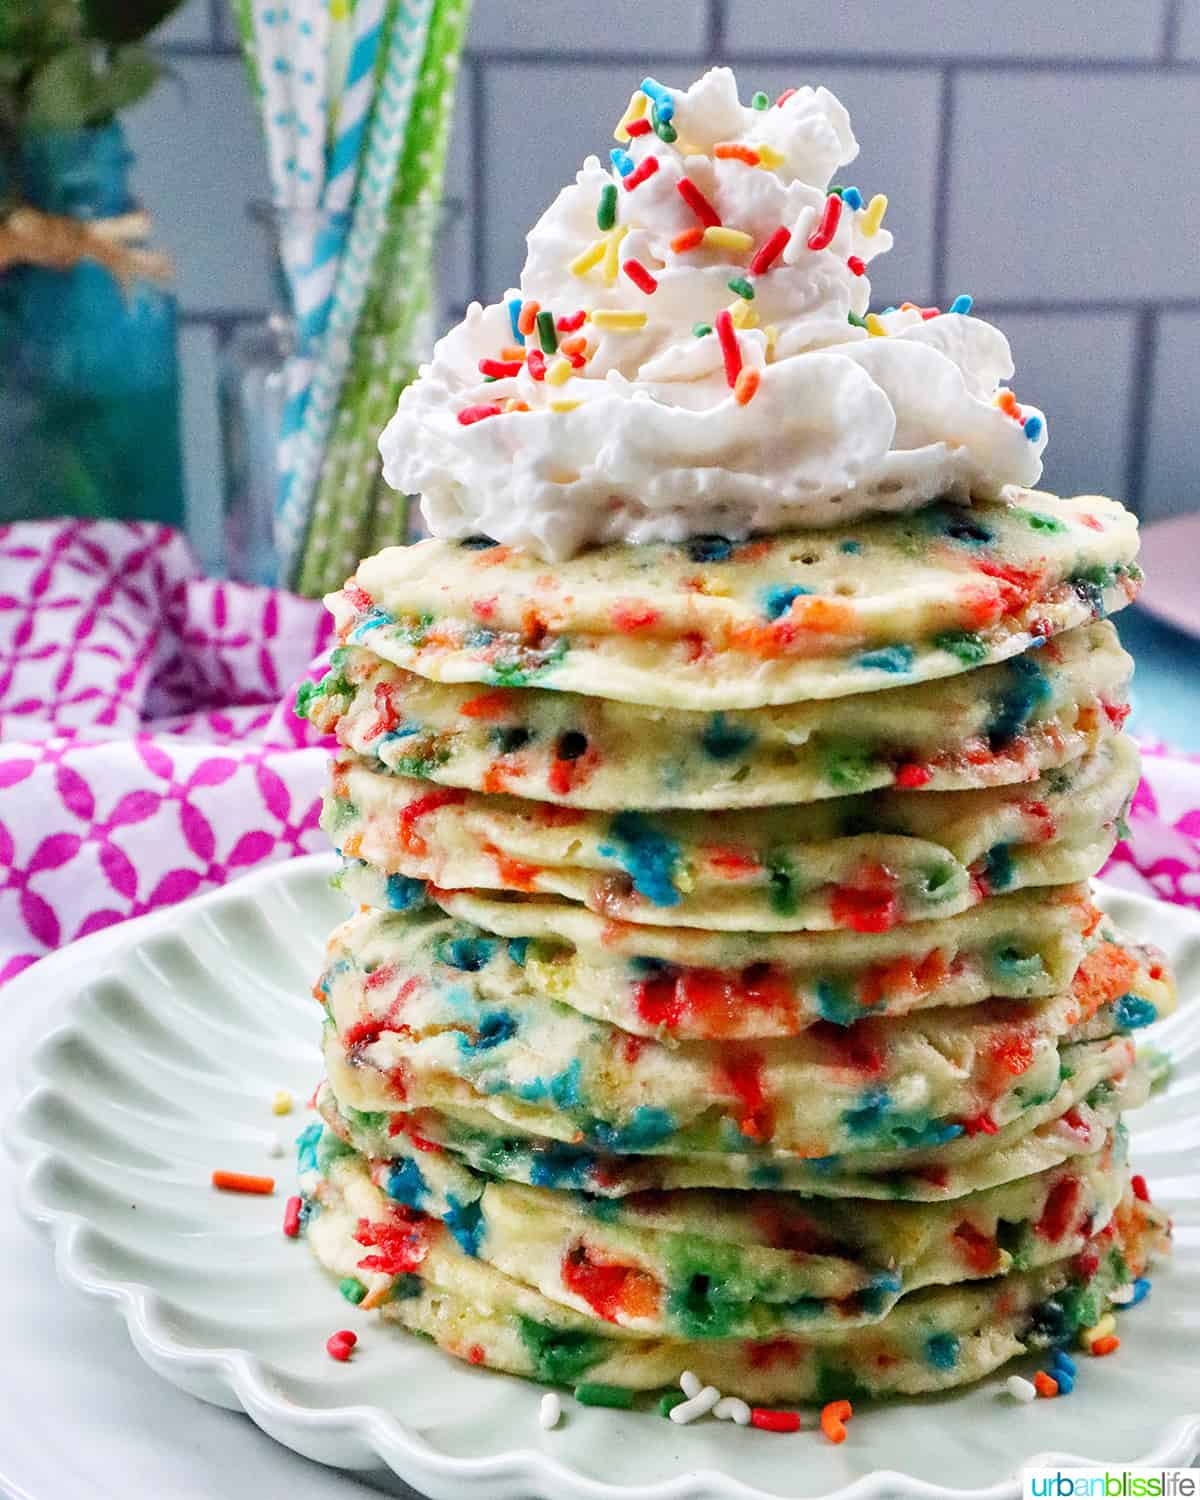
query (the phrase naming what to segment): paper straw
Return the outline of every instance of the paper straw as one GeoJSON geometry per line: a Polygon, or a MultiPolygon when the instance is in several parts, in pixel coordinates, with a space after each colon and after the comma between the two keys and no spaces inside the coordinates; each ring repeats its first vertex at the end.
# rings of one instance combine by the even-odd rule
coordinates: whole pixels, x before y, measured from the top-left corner
{"type": "Polygon", "coordinates": [[[350,339],[359,320],[379,245],[387,226],[387,208],[403,153],[409,116],[429,26],[432,0],[400,0],[389,38],[387,62],[371,122],[349,237],[339,265],[333,304],[310,390],[302,429],[297,436],[294,467],[275,530],[283,579],[291,576],[300,553],[323,452],[334,422],[337,401],[349,363],[350,339]]]}
{"type": "Polygon", "coordinates": [[[431,277],[459,60],[470,9],[469,0],[437,0],[414,104],[408,139],[391,207],[392,217],[403,229],[390,264],[379,267],[362,323],[369,330],[382,329],[383,346],[364,367],[362,349],[348,378],[342,404],[358,407],[358,421],[350,428],[343,427],[337,457],[323,470],[298,583],[302,591],[315,594],[337,584],[370,546],[403,539],[405,505],[400,498],[372,508],[371,497],[378,489],[377,439],[403,388],[416,372],[410,367],[415,355],[423,354],[421,332],[431,313],[431,277]]]}

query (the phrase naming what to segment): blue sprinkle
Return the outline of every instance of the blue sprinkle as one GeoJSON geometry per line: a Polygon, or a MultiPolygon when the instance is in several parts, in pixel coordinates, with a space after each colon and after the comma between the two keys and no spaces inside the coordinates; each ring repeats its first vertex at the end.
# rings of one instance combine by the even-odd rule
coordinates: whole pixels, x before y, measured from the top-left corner
{"type": "Polygon", "coordinates": [[[1014,877],[1014,871],[1010,845],[1002,842],[990,847],[984,858],[984,876],[991,890],[1003,890],[1011,884],[1014,877]]]}
{"type": "Polygon", "coordinates": [[[886,1091],[877,1089],[866,1090],[861,1096],[859,1104],[854,1108],[843,1112],[842,1119],[849,1131],[853,1134],[859,1135],[876,1133],[882,1125],[889,1110],[890,1100],[886,1091]]]}
{"type": "Polygon", "coordinates": [[[370,631],[387,624],[393,623],[392,618],[387,612],[377,607],[373,607],[356,625],[352,632],[352,639],[359,639],[370,631]]]}
{"type": "Polygon", "coordinates": [[[812,594],[810,589],[796,585],[775,585],[764,590],[761,596],[763,612],[769,620],[774,621],[782,617],[790,608],[796,598],[812,594]]]}
{"type": "Polygon", "coordinates": [[[859,189],[854,186],[843,188],[841,196],[844,204],[853,210],[861,209],[863,205],[863,198],[859,189]]]}
{"type": "Polygon", "coordinates": [[[1075,1383],[1074,1377],[1065,1371],[1054,1367],[1054,1377],[1058,1386],[1058,1394],[1064,1396],[1073,1394],[1075,1383]]]}
{"type": "Polygon", "coordinates": [[[560,1109],[564,1110],[580,1106],[582,1096],[580,1084],[581,1070],[580,1060],[576,1057],[568,1067],[550,1080],[549,1095],[554,1104],[560,1109]]]}
{"type": "Polygon", "coordinates": [[[972,310],[973,304],[973,297],[969,294],[960,294],[954,298],[948,309],[950,313],[968,314],[972,310]]]}
{"type": "Polygon", "coordinates": [[[435,949],[435,955],[439,962],[467,972],[478,972],[490,961],[496,945],[493,940],[481,936],[438,940],[435,949]]]}
{"type": "Polygon", "coordinates": [[[937,1369],[945,1371],[955,1368],[959,1357],[959,1339],[950,1332],[941,1332],[928,1337],[925,1347],[927,1361],[937,1369]]]}
{"type": "Polygon", "coordinates": [[[674,101],[670,92],[666,87],[651,77],[646,77],[641,84],[641,91],[647,95],[656,104],[660,120],[669,121],[673,118],[675,111],[674,101]]]}
{"type": "Polygon", "coordinates": [[[1075,1363],[1063,1349],[1058,1348],[1053,1351],[1051,1359],[1051,1366],[1057,1377],[1057,1371],[1062,1370],[1069,1377],[1074,1377],[1077,1372],[1075,1363]]]}
{"type": "MultiPolygon", "coordinates": [[[[678,845],[640,813],[630,811],[619,814],[610,824],[610,833],[620,848],[616,852],[639,894],[657,906],[672,906],[679,903],[680,896],[673,879],[679,858],[678,845]]],[[[609,849],[602,849],[602,853],[609,854],[609,849]]]]}
{"type": "Polygon", "coordinates": [[[1129,1302],[1125,1304],[1126,1308],[1134,1307],[1146,1299],[1151,1289],[1151,1283],[1149,1279],[1144,1277],[1138,1277],[1133,1284],[1133,1295],[1129,1302]]]}
{"type": "Polygon", "coordinates": [[[593,1154],[563,1143],[554,1143],[543,1149],[535,1149],[530,1155],[529,1178],[531,1185],[556,1189],[568,1188],[585,1189],[588,1184],[588,1178],[596,1160],[593,1154]]]}
{"type": "Polygon", "coordinates": [[[524,967],[527,959],[528,949],[531,939],[527,937],[518,937],[508,940],[507,950],[510,960],[519,967],[524,967]]]}
{"type": "Polygon", "coordinates": [[[396,873],[388,874],[386,886],[387,903],[391,909],[400,911],[409,910],[418,905],[423,900],[425,893],[425,886],[423,881],[396,873]]]}
{"type": "Polygon", "coordinates": [[[1022,426],[1025,437],[1032,442],[1037,440],[1042,434],[1044,426],[1043,419],[1035,415],[1029,415],[1022,426]]]}
{"type": "Polygon", "coordinates": [[[727,561],[732,555],[734,548],[731,540],[723,536],[702,534],[692,538],[685,545],[689,557],[693,562],[702,563],[727,561]]]}
{"type": "Polygon", "coordinates": [[[443,1221],[462,1250],[471,1257],[477,1257],[485,1229],[481,1205],[478,1199],[463,1203],[452,1194],[447,1194],[448,1210],[443,1216],[443,1221]]]}
{"type": "Polygon", "coordinates": [[[863,1010],[844,982],[821,979],[817,982],[816,993],[818,1010],[823,1019],[839,1026],[847,1027],[863,1017],[863,1010]]]}
{"type": "Polygon", "coordinates": [[[509,299],[508,306],[511,329],[514,341],[524,345],[525,337],[519,330],[519,319],[524,300],[520,298],[509,299]]]}
{"type": "Polygon", "coordinates": [[[474,1040],[464,1032],[457,1033],[460,1050],[465,1053],[490,1050],[510,1039],[516,1034],[518,1027],[516,1019],[511,1013],[504,1011],[486,1012],[480,1019],[474,1040]]]}
{"type": "Polygon", "coordinates": [[[840,543],[839,548],[840,552],[853,555],[860,554],[862,550],[862,545],[858,540],[848,539],[840,543]]]}
{"type": "Polygon", "coordinates": [[[709,720],[701,737],[701,743],[704,750],[712,759],[727,760],[743,754],[754,744],[756,737],[754,731],[744,725],[729,723],[723,713],[717,713],[709,720]]]}
{"type": "Polygon", "coordinates": [[[882,314],[885,315],[897,312],[897,309],[895,305],[891,305],[882,309],[882,314]]]}
{"type": "Polygon", "coordinates": [[[415,1210],[421,1210],[428,1197],[428,1187],[415,1160],[406,1159],[392,1167],[387,1180],[387,1192],[391,1198],[415,1210]]]}
{"type": "Polygon", "coordinates": [[[319,1122],[313,1122],[297,1137],[298,1159],[298,1170],[301,1172],[318,1170],[317,1147],[323,1132],[323,1125],[319,1122]]]}
{"type": "Polygon", "coordinates": [[[421,732],[422,726],[415,723],[401,725],[396,729],[385,733],[381,738],[380,743],[382,744],[415,736],[421,732]]]}
{"type": "Polygon", "coordinates": [[[857,665],[865,669],[877,669],[893,674],[901,674],[910,671],[913,663],[913,652],[910,646],[897,644],[866,653],[859,657],[857,665]]]}
{"type": "Polygon", "coordinates": [[[1118,1028],[1123,1031],[1138,1029],[1154,1022],[1158,1018],[1155,1006],[1144,998],[1128,992],[1116,1001],[1114,1015],[1118,1028]]]}
{"type": "Polygon", "coordinates": [[[593,1137],[604,1150],[620,1153],[638,1153],[658,1144],[672,1134],[674,1127],[673,1116],[664,1109],[642,1105],[635,1110],[624,1127],[615,1127],[603,1122],[596,1122],[592,1130],[593,1137]]]}
{"type": "Polygon", "coordinates": [[[632,157],[625,151],[620,148],[613,148],[610,152],[610,158],[615,168],[622,177],[628,176],[634,169],[634,163],[632,157]]]}

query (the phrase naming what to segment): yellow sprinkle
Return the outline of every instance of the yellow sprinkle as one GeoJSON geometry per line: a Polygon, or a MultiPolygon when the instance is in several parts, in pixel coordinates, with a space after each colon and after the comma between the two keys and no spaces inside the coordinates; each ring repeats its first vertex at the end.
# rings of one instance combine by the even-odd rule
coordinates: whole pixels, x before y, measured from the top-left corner
{"type": "Polygon", "coordinates": [[[550,409],[555,412],[569,412],[579,407],[582,403],[577,400],[557,400],[550,403],[550,409]]]}
{"type": "Polygon", "coordinates": [[[623,144],[628,142],[631,138],[627,126],[632,122],[642,118],[645,114],[648,101],[646,95],[639,89],[632,94],[626,110],[614,130],[614,139],[618,142],[623,144]]]}
{"type": "Polygon", "coordinates": [[[582,277],[602,260],[605,254],[607,246],[605,238],[601,238],[595,241],[571,262],[569,268],[574,275],[582,277]]]}
{"type": "Polygon", "coordinates": [[[680,155],[684,157],[705,154],[701,148],[693,143],[687,142],[681,140],[675,143],[675,148],[680,155]]]}
{"type": "Polygon", "coordinates": [[[887,336],[887,331],[878,314],[874,313],[867,313],[865,320],[866,326],[870,335],[877,337],[882,337],[887,336]]]}
{"type": "Polygon", "coordinates": [[[888,205],[888,197],[881,193],[875,195],[870,201],[859,223],[862,234],[868,238],[873,237],[879,229],[888,205]]]}
{"type": "Polygon", "coordinates": [[[751,304],[739,298],[728,307],[733,325],[739,329],[746,329],[758,326],[759,319],[751,304]]]}
{"type": "Polygon", "coordinates": [[[1107,1312],[1094,1327],[1080,1329],[1079,1337],[1080,1345],[1085,1348],[1090,1348],[1094,1342],[1113,1333],[1116,1327],[1116,1322],[1112,1312],[1107,1312]]]}
{"type": "Polygon", "coordinates": [[[616,282],[620,267],[619,256],[619,247],[629,228],[624,225],[619,225],[607,232],[603,255],[604,260],[603,271],[605,282],[610,285],[616,282]]]}
{"type": "Polygon", "coordinates": [[[288,1115],[293,1109],[293,1097],[289,1091],[280,1089],[276,1092],[272,1101],[272,1114],[279,1116],[288,1115]]]}
{"type": "Polygon", "coordinates": [[[556,359],[547,371],[545,378],[548,383],[557,386],[564,384],[570,377],[572,373],[572,365],[565,359],[556,359]]]}
{"type": "Polygon", "coordinates": [[[706,246],[717,247],[741,252],[748,251],[753,245],[753,237],[746,232],[724,226],[709,226],[704,229],[703,242],[706,246]]]}
{"type": "Polygon", "coordinates": [[[773,357],[774,351],[778,338],[778,329],[776,325],[765,325],[763,330],[767,343],[767,355],[768,359],[773,357]]]}
{"type": "Polygon", "coordinates": [[[590,321],[597,329],[613,331],[633,331],[643,328],[647,321],[647,313],[638,311],[627,311],[604,309],[595,309],[590,316],[590,321]]]}
{"type": "Polygon", "coordinates": [[[785,159],[783,155],[767,144],[757,144],[753,148],[759,156],[758,166],[772,170],[782,165],[785,159]]]}

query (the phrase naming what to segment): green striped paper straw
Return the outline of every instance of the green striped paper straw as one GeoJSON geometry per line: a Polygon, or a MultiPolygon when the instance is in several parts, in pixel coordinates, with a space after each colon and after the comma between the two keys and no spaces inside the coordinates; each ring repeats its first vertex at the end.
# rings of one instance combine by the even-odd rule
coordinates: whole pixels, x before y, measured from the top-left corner
{"type": "Polygon", "coordinates": [[[371,335],[380,330],[381,344],[372,337],[360,339],[339,405],[352,411],[352,420],[339,422],[337,450],[323,469],[299,576],[300,591],[314,596],[340,584],[367,550],[404,539],[406,507],[402,497],[381,496],[377,442],[403,388],[414,377],[413,358],[423,354],[421,332],[431,313],[433,262],[459,62],[470,11],[470,0],[436,0],[403,156],[389,210],[393,224],[405,227],[401,242],[377,262],[361,326],[371,335]]]}

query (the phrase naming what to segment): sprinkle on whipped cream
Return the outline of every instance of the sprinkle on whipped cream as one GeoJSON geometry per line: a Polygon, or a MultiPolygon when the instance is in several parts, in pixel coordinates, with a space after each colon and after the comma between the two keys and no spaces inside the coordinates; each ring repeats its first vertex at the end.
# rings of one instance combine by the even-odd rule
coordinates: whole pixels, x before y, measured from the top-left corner
{"type": "Polygon", "coordinates": [[[859,152],[846,110],[828,90],[802,87],[742,106],[731,70],[716,67],[683,91],[646,78],[617,124],[608,158],[590,157],[530,232],[520,287],[492,306],[471,305],[463,322],[441,340],[380,438],[385,478],[399,490],[421,494],[424,518],[435,536],[452,539],[481,534],[558,562],[595,543],[657,541],[822,526],[870,513],[910,510],[940,496],[994,498],[1008,485],[1032,486],[1040,476],[1046,419],[1002,384],[1014,374],[1008,342],[959,295],[945,312],[912,304],[872,312],[866,266],[893,243],[882,223],[888,199],[829,182],[859,152]]]}

